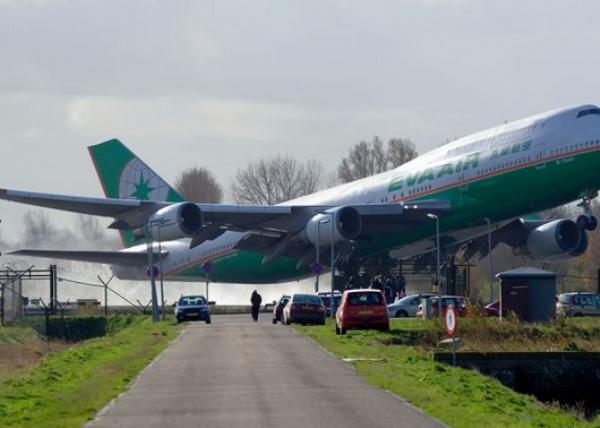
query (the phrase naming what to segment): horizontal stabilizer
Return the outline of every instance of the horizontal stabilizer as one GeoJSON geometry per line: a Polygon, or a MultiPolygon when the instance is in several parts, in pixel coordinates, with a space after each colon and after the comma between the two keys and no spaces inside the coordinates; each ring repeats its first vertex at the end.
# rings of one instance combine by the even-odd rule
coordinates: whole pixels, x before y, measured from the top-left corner
{"type": "MultiPolygon", "coordinates": [[[[8,253],[12,255],[17,255],[58,259],[63,259],[106,264],[135,267],[136,266],[144,266],[148,264],[147,253],[143,252],[115,251],[93,250],[38,250],[24,249],[8,253]]],[[[168,253],[168,251],[162,251],[161,256],[163,259],[168,253]]],[[[158,258],[159,254],[155,250],[154,257],[156,261],[158,258]]]]}

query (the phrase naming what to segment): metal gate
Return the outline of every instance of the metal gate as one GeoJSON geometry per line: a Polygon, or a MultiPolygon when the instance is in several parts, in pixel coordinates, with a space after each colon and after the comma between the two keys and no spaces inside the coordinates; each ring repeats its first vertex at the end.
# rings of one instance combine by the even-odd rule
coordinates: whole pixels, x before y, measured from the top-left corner
{"type": "Polygon", "coordinates": [[[57,276],[56,265],[52,265],[47,269],[35,269],[31,268],[19,271],[8,268],[0,271],[0,324],[5,325],[29,320],[36,324],[37,319],[56,312],[57,304],[57,276]]]}

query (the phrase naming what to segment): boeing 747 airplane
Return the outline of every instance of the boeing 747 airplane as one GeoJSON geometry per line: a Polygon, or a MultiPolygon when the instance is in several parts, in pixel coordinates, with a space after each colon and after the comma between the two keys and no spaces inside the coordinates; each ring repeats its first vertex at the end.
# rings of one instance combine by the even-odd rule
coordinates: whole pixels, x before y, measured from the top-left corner
{"type": "Polygon", "coordinates": [[[120,251],[18,250],[14,254],[110,264],[116,276],[125,279],[146,279],[148,270],[146,235],[150,233],[155,242],[152,247],[155,261],[160,258],[164,277],[174,280],[192,281],[204,278],[204,264],[211,261],[211,281],[243,283],[268,283],[295,279],[311,275],[310,265],[315,261],[317,244],[325,261],[332,241],[341,254],[356,260],[394,250],[394,256],[407,259],[435,250],[435,217],[439,219],[442,248],[464,248],[466,257],[487,255],[487,222],[493,227],[493,247],[501,242],[534,259],[558,260],[581,255],[587,249],[587,232],[596,229],[597,219],[591,215],[590,204],[600,186],[600,108],[594,105],[578,105],[532,116],[470,135],[433,150],[393,170],[298,198],[275,206],[204,204],[188,202],[117,139],[89,147],[89,151],[107,198],[81,197],[0,189],[0,199],[74,212],[114,218],[110,228],[119,230],[126,248],[120,251]],[[583,213],[578,218],[547,221],[526,220],[524,216],[580,199],[583,213]]]}

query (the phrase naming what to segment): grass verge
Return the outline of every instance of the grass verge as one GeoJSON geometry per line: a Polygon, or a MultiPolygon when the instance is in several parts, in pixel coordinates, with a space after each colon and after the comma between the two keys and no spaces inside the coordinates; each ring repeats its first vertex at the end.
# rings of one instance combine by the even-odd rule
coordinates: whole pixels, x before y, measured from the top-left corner
{"type": "Polygon", "coordinates": [[[558,407],[542,404],[530,396],[520,394],[504,386],[496,380],[473,371],[457,368],[434,362],[424,348],[403,344],[437,331],[437,325],[401,320],[392,320],[390,334],[371,331],[350,331],[344,336],[336,336],[331,322],[322,327],[296,327],[299,332],[308,336],[324,348],[341,358],[355,358],[374,359],[379,361],[360,361],[353,363],[357,373],[369,383],[393,392],[452,427],[471,427],[475,426],[498,427],[559,427],[600,426],[600,418],[590,422],[584,422],[576,416],[558,407]]]}
{"type": "Polygon", "coordinates": [[[74,347],[47,355],[26,375],[4,381],[0,386],[0,427],[79,427],[86,421],[92,419],[100,408],[126,388],[138,372],[156,357],[176,335],[178,330],[174,323],[162,323],[154,324],[147,318],[139,317],[115,334],[85,341],[74,347]]]}

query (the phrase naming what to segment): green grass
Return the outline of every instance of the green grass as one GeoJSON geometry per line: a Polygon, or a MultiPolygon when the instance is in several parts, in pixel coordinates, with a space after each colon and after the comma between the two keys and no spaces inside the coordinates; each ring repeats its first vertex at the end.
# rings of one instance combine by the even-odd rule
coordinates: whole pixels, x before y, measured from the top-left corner
{"type": "Polygon", "coordinates": [[[139,371],[157,356],[177,334],[178,328],[171,322],[152,324],[150,319],[139,317],[113,335],[87,340],[74,347],[47,355],[26,375],[4,381],[0,386],[0,427],[79,427],[86,421],[92,419],[100,408],[126,388],[139,371]]]}
{"type": "MultiPolygon", "coordinates": [[[[505,320],[501,322],[496,318],[484,317],[469,317],[460,319],[457,335],[462,339],[463,343],[461,347],[461,351],[490,352],[513,351],[600,351],[600,318],[564,318],[552,323],[529,323],[516,320],[505,320]]],[[[446,329],[440,319],[424,320],[410,319],[391,319],[392,334],[379,338],[388,344],[396,344],[416,346],[424,350],[434,350],[439,341],[447,337],[446,329]]]]}
{"type": "Polygon", "coordinates": [[[8,344],[20,344],[32,341],[43,340],[41,336],[34,330],[28,327],[14,326],[8,327],[0,327],[0,346],[8,344]]]}
{"type": "MultiPolygon", "coordinates": [[[[410,346],[437,336],[441,326],[437,321],[424,322],[415,320],[393,320],[390,334],[371,331],[350,331],[344,336],[336,336],[332,322],[322,327],[297,327],[298,331],[308,336],[320,345],[341,358],[359,358],[382,359],[378,361],[352,363],[358,373],[369,383],[388,390],[402,397],[450,426],[459,427],[555,427],[600,426],[600,418],[588,423],[581,420],[573,414],[554,406],[542,404],[530,396],[517,393],[494,379],[480,374],[475,371],[456,368],[433,361],[425,346],[410,346]]],[[[461,319],[464,334],[465,323],[461,319]]]]}

